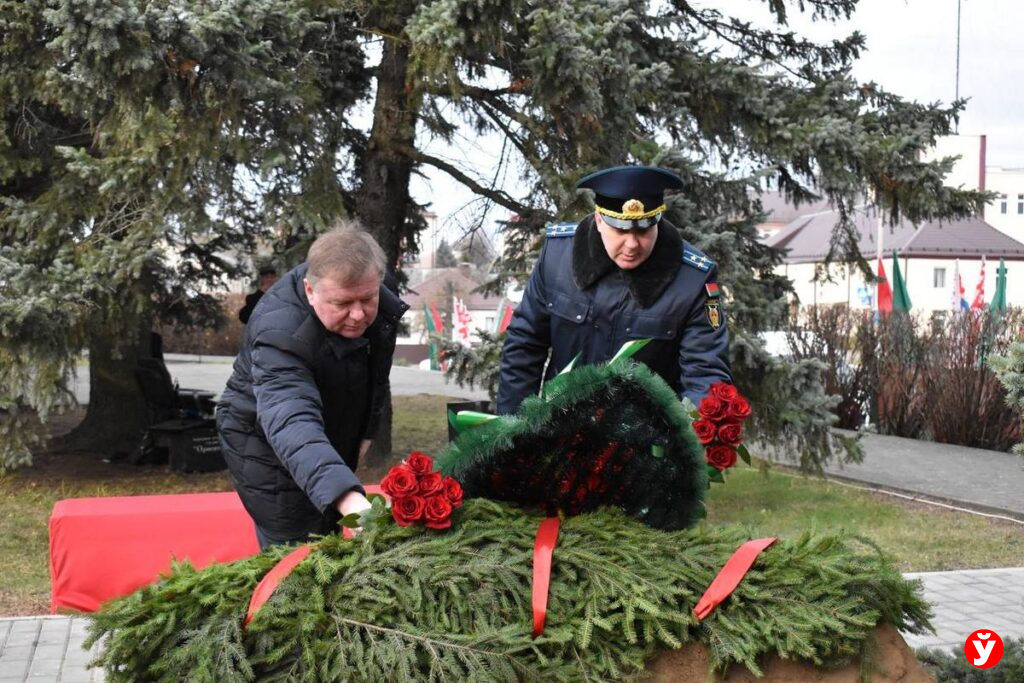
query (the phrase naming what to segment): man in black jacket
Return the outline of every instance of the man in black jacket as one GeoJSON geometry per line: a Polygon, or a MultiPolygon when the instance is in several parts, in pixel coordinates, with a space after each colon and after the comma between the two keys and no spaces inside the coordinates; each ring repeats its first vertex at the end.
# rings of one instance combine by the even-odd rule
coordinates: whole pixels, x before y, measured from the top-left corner
{"type": "Polygon", "coordinates": [[[290,271],[267,292],[248,324],[242,345],[217,412],[217,423],[224,455],[245,508],[254,520],[261,547],[304,540],[311,535],[335,532],[341,516],[368,508],[364,489],[353,473],[376,433],[386,397],[398,323],[408,306],[381,282],[386,269],[385,255],[370,235],[354,227],[342,227],[321,235],[311,246],[306,263],[290,271]]]}
{"type": "Polygon", "coordinates": [[[577,224],[560,224],[547,228],[547,238],[520,303],[509,326],[501,361],[497,413],[513,413],[526,397],[537,394],[543,379],[552,377],[579,355],[577,365],[606,362],[628,341],[642,339],[652,340],[632,358],[647,365],[682,397],[698,403],[714,382],[731,382],[726,321],[714,262],[681,237],[677,228],[664,219],[664,191],[681,189],[683,180],[670,171],[654,167],[627,166],[601,170],[582,179],[577,187],[594,191],[596,210],[577,224]]]}
{"type": "Polygon", "coordinates": [[[247,324],[257,304],[262,297],[278,279],[278,274],[276,270],[273,266],[264,266],[260,268],[258,273],[259,277],[256,290],[246,296],[243,308],[238,311],[238,318],[242,323],[247,324]]]}

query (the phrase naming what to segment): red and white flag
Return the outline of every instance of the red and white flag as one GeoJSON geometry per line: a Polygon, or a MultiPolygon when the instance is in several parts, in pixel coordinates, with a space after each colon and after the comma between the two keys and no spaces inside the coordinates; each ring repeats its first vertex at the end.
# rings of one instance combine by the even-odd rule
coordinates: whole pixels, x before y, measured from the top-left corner
{"type": "Polygon", "coordinates": [[[963,284],[963,280],[960,274],[959,263],[959,259],[956,259],[952,285],[951,307],[953,311],[963,310],[967,310],[969,307],[966,297],[965,288],[963,284]]]}
{"type": "Polygon", "coordinates": [[[454,334],[454,340],[468,346],[470,342],[470,334],[469,327],[472,322],[472,318],[463,302],[461,298],[455,297],[454,302],[454,313],[455,317],[454,334]]]}
{"type": "Polygon", "coordinates": [[[981,262],[981,267],[979,279],[976,289],[975,296],[970,309],[977,310],[985,308],[984,296],[985,274],[985,257],[983,254],[981,262]]]}

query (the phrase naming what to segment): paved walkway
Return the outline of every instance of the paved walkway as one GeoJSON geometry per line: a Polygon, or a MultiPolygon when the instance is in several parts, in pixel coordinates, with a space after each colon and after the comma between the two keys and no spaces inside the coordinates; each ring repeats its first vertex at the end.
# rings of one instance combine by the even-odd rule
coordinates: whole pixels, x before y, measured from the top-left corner
{"type": "MultiPolygon", "coordinates": [[[[830,476],[1024,521],[1024,458],[1002,453],[875,435],[865,435],[863,442],[866,456],[864,464],[825,468],[830,476]]],[[[968,635],[980,628],[995,630],[1003,639],[1024,637],[1024,566],[1015,568],[907,574],[923,582],[925,597],[934,605],[936,634],[906,637],[909,645],[961,649],[968,635]]],[[[0,620],[0,683],[16,681],[78,683],[104,680],[100,673],[86,669],[90,655],[81,649],[88,620],[84,617],[28,617],[0,620]]],[[[231,365],[219,358],[207,358],[201,363],[189,362],[193,359],[168,357],[168,367],[183,385],[220,391],[231,365]]],[[[469,391],[445,383],[437,374],[406,368],[396,368],[392,383],[396,394],[435,393],[474,399],[486,397],[479,391],[469,391]]]]}
{"type": "Polygon", "coordinates": [[[1005,515],[1024,521],[1024,457],[1012,454],[875,434],[863,434],[862,442],[866,456],[861,464],[827,467],[826,472],[831,477],[865,483],[890,490],[920,495],[930,499],[972,509],[1005,515]]]}

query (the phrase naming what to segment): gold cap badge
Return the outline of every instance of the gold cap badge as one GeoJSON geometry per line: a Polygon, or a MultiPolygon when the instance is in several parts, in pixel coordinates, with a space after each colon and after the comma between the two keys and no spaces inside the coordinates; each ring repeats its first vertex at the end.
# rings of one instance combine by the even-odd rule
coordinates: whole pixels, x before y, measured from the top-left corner
{"type": "Polygon", "coordinates": [[[622,205],[622,213],[627,215],[638,214],[642,214],[646,211],[644,205],[639,199],[629,199],[622,205]]]}

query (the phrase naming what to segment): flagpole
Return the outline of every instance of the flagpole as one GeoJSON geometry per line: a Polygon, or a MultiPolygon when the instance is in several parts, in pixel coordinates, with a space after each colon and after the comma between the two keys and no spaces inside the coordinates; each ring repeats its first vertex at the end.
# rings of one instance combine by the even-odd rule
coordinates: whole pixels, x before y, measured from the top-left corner
{"type": "MultiPolygon", "coordinates": [[[[881,206],[876,203],[875,209],[878,214],[878,219],[876,235],[876,246],[877,250],[876,259],[876,276],[881,277],[881,271],[878,265],[881,264],[883,257],[883,220],[881,206]]],[[[879,287],[880,283],[876,283],[875,310],[880,312],[880,304],[879,287]]]]}

